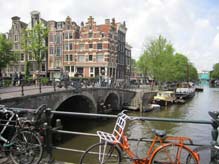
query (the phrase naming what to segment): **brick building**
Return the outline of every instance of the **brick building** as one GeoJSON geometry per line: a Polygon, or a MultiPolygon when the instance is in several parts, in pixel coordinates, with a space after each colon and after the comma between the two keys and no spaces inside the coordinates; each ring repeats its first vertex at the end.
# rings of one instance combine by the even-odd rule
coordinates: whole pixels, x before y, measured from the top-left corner
{"type": "Polygon", "coordinates": [[[122,78],[124,79],[128,72],[125,68],[131,68],[126,64],[130,64],[131,51],[131,47],[129,45],[129,54],[127,59],[126,56],[125,45],[126,45],[125,38],[126,30],[125,23],[116,23],[114,18],[113,20],[106,19],[104,24],[97,25],[93,17],[90,16],[85,24],[83,21],[80,26],[73,22],[70,17],[67,17],[65,21],[61,22],[52,21],[48,21],[49,32],[48,49],[48,70],[59,69],[64,69],[64,71],[68,71],[70,76],[75,76],[79,74],[84,77],[93,77],[114,78],[122,78]]]}

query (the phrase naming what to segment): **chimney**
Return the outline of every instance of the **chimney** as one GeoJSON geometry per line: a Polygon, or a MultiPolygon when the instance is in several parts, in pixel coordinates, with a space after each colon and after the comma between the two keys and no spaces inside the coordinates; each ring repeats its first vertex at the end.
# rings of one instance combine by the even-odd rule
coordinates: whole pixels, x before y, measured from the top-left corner
{"type": "Polygon", "coordinates": [[[109,25],[110,23],[110,19],[105,19],[105,24],[109,25]]]}

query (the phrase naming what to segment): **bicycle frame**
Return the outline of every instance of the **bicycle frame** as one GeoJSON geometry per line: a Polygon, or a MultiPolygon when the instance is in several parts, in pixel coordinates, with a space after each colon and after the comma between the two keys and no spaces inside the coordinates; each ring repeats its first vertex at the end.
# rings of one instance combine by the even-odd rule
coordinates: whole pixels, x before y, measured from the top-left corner
{"type": "MultiPolygon", "coordinates": [[[[186,137],[178,136],[180,137],[171,136],[167,136],[163,138],[156,135],[155,135],[149,148],[147,152],[146,153],[146,157],[141,159],[130,149],[130,145],[129,145],[127,136],[123,133],[121,139],[122,137],[121,143],[118,143],[119,147],[128,155],[131,160],[133,160],[133,164],[147,164],[149,163],[151,158],[155,152],[161,148],[166,145],[168,145],[172,143],[177,144],[182,148],[185,146],[185,141],[190,141],[188,142],[192,143],[192,141],[190,138],[186,137]],[[159,144],[156,148],[156,143],[160,143],[159,144]]],[[[177,158],[180,158],[180,154],[182,149],[181,149],[177,152],[177,158]]],[[[195,158],[199,160],[199,156],[198,154],[194,152],[195,158]]],[[[190,149],[191,151],[193,150],[188,147],[186,148],[190,149]]]]}
{"type": "Polygon", "coordinates": [[[15,113],[11,111],[6,111],[11,114],[11,115],[7,121],[4,125],[0,133],[0,140],[4,142],[5,143],[9,143],[9,142],[6,138],[2,136],[5,131],[14,117],[15,115],[18,120],[18,118],[17,114],[15,114],[15,113]]]}

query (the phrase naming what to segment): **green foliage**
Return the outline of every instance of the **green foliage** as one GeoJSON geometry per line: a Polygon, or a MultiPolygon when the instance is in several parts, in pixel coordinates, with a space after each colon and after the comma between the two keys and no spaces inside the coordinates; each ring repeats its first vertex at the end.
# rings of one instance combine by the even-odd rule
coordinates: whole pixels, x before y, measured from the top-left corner
{"type": "Polygon", "coordinates": [[[3,34],[0,34],[0,70],[4,68],[9,64],[10,64],[11,61],[15,61],[16,59],[15,55],[12,51],[12,43],[7,39],[6,38],[3,34]]]}
{"type": "Polygon", "coordinates": [[[41,77],[41,81],[42,85],[48,85],[49,81],[49,78],[47,77],[43,77],[42,79],[41,77]]]}
{"type": "Polygon", "coordinates": [[[213,70],[211,74],[210,75],[212,79],[219,79],[219,63],[217,63],[213,66],[213,70]]]}
{"type": "Polygon", "coordinates": [[[4,81],[4,87],[9,87],[12,83],[12,81],[7,79],[5,80],[4,81]]]}
{"type": "Polygon", "coordinates": [[[196,80],[198,76],[197,71],[189,61],[186,56],[174,52],[174,49],[171,43],[167,42],[167,40],[161,36],[158,37],[160,38],[151,41],[147,47],[146,47],[144,52],[143,54],[138,61],[137,64],[138,69],[146,76],[149,76],[159,82],[176,81],[186,81],[189,77],[190,79],[191,80],[196,80]],[[190,75],[188,71],[192,72],[190,73],[190,75]],[[190,68],[190,70],[187,69],[190,68]]]}

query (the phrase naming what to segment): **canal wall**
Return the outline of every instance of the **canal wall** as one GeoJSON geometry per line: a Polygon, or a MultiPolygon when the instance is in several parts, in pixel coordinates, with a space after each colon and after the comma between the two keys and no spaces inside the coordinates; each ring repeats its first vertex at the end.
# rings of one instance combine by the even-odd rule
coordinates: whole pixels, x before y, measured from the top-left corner
{"type": "Polygon", "coordinates": [[[144,107],[151,103],[151,102],[153,98],[156,94],[158,92],[154,91],[148,91],[140,90],[138,91],[137,91],[135,96],[132,100],[131,102],[131,106],[133,106],[137,108],[142,112],[144,107]]]}

